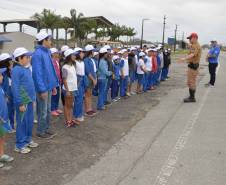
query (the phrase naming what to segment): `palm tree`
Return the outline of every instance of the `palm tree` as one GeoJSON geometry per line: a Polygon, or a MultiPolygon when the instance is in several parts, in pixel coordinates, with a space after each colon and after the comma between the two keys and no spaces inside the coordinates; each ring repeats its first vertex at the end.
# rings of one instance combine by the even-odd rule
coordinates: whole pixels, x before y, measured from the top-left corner
{"type": "Polygon", "coordinates": [[[131,37],[134,37],[136,34],[135,29],[131,27],[127,27],[126,29],[127,43],[129,42],[128,39],[129,37],[130,39],[130,43],[131,41],[131,37]]]}
{"type": "Polygon", "coordinates": [[[82,31],[82,27],[81,29],[82,22],[84,21],[83,17],[84,19],[84,14],[82,13],[78,13],[77,15],[77,11],[75,9],[71,9],[70,11],[71,19],[70,17],[73,28],[73,30],[69,30],[70,34],[71,32],[71,37],[75,39],[78,39],[81,44],[82,31]]]}
{"type": "Polygon", "coordinates": [[[44,10],[40,13],[36,13],[31,17],[37,19],[39,22],[41,28],[46,28],[46,30],[51,29],[51,34],[54,35],[54,29],[57,28],[58,24],[60,20],[60,16],[55,14],[55,12],[51,10],[47,9],[42,9],[44,10]]]}
{"type": "Polygon", "coordinates": [[[73,27],[71,20],[69,17],[63,17],[61,21],[61,25],[63,29],[64,27],[65,33],[65,44],[67,44],[67,38],[68,30],[73,27]]]}

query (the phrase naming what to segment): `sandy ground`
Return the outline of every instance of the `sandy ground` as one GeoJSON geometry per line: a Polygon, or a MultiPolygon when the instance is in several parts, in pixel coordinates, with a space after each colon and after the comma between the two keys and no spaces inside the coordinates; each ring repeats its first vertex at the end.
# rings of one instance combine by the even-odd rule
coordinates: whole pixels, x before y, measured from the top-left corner
{"type": "MultiPolygon", "coordinates": [[[[186,88],[186,65],[184,64],[173,62],[173,63],[170,69],[170,78],[167,82],[162,82],[159,88],[155,91],[153,91],[139,95],[135,95],[128,99],[120,101],[109,106],[107,110],[100,113],[94,118],[86,118],[85,122],[78,127],[74,128],[66,128],[63,124],[63,115],[59,118],[54,118],[52,121],[54,129],[58,132],[57,136],[51,140],[41,140],[34,138],[41,146],[27,155],[23,155],[13,152],[14,144],[14,135],[7,136],[7,141],[6,152],[15,157],[15,161],[2,169],[0,169],[0,185],[59,185],[70,180],[71,179],[82,170],[91,166],[114,144],[122,137],[129,132],[134,125],[145,116],[145,114],[160,102],[162,97],[166,95],[170,90],[180,88],[186,88]]],[[[200,78],[206,73],[206,65],[201,63],[200,78]]]]}

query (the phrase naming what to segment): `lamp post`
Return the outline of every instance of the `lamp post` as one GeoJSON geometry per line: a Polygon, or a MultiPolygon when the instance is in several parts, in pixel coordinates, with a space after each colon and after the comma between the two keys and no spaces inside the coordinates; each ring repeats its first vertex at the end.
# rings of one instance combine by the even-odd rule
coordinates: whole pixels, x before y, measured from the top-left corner
{"type": "Polygon", "coordinates": [[[178,25],[176,24],[175,32],[174,41],[174,54],[176,50],[177,38],[178,25]]]}
{"type": "Polygon", "coordinates": [[[141,37],[140,48],[142,48],[143,44],[143,37],[144,25],[144,21],[150,20],[151,19],[143,18],[142,21],[142,28],[141,37]]]}
{"type": "Polygon", "coordinates": [[[165,33],[166,19],[166,15],[164,15],[163,28],[163,32],[162,45],[164,49],[165,41],[165,33]]]}

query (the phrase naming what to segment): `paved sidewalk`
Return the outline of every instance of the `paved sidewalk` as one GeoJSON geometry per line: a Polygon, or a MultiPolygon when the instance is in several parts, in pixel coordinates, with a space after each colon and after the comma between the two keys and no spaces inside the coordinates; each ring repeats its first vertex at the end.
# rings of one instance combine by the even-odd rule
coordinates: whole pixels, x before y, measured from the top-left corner
{"type": "Polygon", "coordinates": [[[224,71],[226,67],[225,61],[226,57],[224,53],[221,57],[222,64],[219,71],[215,88],[205,88],[204,85],[209,79],[208,74],[200,83],[198,89],[197,96],[198,102],[194,104],[183,104],[182,99],[188,94],[186,89],[172,91],[162,100],[160,104],[148,113],[145,118],[138,123],[121,141],[116,144],[93,166],[79,173],[71,182],[65,183],[67,185],[169,185],[225,185],[226,179],[226,151],[225,147],[226,135],[226,74],[224,71]]]}

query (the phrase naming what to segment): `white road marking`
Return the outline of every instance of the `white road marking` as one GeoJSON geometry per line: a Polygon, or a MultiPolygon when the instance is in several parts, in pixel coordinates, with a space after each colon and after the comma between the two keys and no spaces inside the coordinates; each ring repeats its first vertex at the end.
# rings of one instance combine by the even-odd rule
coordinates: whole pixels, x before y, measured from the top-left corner
{"type": "MultiPolygon", "coordinates": [[[[176,144],[170,153],[167,160],[166,160],[159,173],[154,184],[155,185],[167,185],[170,177],[172,174],[174,170],[178,160],[178,158],[181,152],[184,148],[188,140],[192,130],[194,126],[205,103],[210,90],[210,88],[208,88],[205,93],[200,104],[199,108],[192,114],[191,118],[186,125],[185,128],[176,143],[176,144]]],[[[219,72],[220,64],[216,72],[217,73],[219,72]]]]}

